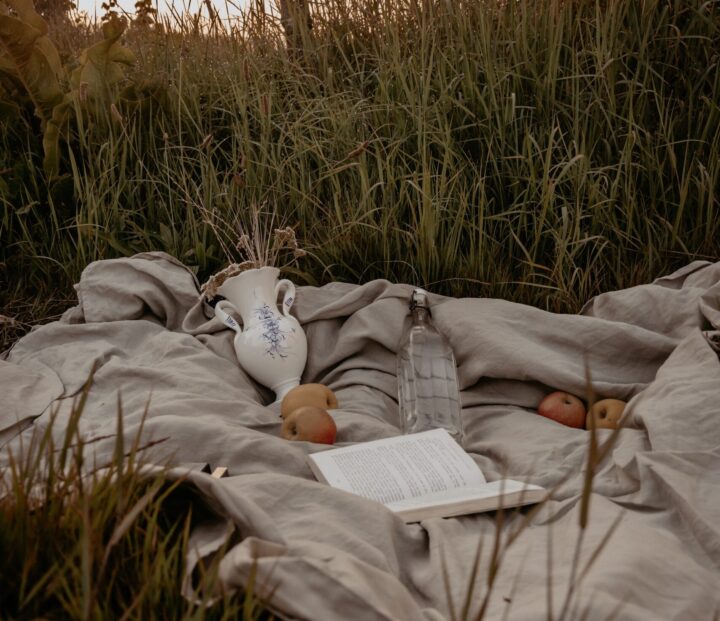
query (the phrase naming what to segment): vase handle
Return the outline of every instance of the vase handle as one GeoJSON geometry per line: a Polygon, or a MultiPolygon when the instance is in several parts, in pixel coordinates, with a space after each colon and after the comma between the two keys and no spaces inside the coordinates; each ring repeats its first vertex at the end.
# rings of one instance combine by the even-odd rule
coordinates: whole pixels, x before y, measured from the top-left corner
{"type": "Polygon", "coordinates": [[[289,311],[295,300],[296,290],[294,283],[287,279],[281,279],[277,284],[275,288],[275,300],[283,288],[285,289],[283,296],[281,308],[284,315],[289,316],[290,315],[289,311]]]}
{"type": "Polygon", "coordinates": [[[236,320],[230,315],[228,311],[224,310],[223,307],[229,307],[230,311],[238,312],[233,304],[225,299],[216,304],[215,309],[215,315],[228,327],[240,334],[242,333],[242,329],[236,320]]]}

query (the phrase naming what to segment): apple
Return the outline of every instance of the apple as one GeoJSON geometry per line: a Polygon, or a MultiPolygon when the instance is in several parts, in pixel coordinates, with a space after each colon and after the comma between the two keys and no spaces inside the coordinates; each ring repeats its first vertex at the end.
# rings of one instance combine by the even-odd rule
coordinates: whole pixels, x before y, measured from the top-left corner
{"type": "Polygon", "coordinates": [[[595,403],[590,409],[587,415],[586,422],[586,426],[589,430],[593,424],[596,429],[602,428],[607,429],[616,429],[619,425],[627,404],[624,401],[615,399],[605,399],[595,403]]]}
{"type": "Polygon", "coordinates": [[[584,428],[586,417],[586,410],[582,401],[577,397],[569,393],[561,391],[556,391],[546,396],[541,402],[538,407],[538,414],[570,427],[579,428],[584,428]]]}
{"type": "Polygon", "coordinates": [[[310,383],[297,386],[289,391],[282,400],[281,405],[281,416],[285,418],[296,409],[305,406],[314,406],[325,410],[330,409],[338,408],[338,401],[333,391],[326,386],[318,383],[310,383]]]}
{"type": "Polygon", "coordinates": [[[334,444],[337,431],[336,425],[332,417],[324,409],[314,406],[304,406],[296,409],[284,418],[281,430],[281,437],[286,440],[297,441],[305,441],[324,444],[334,444]]]}

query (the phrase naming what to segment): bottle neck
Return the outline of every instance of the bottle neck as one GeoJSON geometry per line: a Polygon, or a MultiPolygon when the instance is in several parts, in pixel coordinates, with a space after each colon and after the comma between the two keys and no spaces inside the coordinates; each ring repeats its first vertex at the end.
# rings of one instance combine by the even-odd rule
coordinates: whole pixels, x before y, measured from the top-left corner
{"type": "Polygon", "coordinates": [[[415,307],[412,311],[412,319],[413,325],[427,325],[430,321],[430,316],[429,309],[422,307],[415,307]]]}

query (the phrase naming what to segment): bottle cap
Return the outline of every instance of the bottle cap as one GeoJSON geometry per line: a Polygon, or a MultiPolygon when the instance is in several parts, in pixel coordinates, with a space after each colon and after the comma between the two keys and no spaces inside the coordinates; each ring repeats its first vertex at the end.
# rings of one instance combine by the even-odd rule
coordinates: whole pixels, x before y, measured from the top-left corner
{"type": "Polygon", "coordinates": [[[422,308],[429,309],[428,295],[426,291],[420,288],[416,288],[413,292],[411,297],[410,308],[411,311],[417,308],[422,308]]]}

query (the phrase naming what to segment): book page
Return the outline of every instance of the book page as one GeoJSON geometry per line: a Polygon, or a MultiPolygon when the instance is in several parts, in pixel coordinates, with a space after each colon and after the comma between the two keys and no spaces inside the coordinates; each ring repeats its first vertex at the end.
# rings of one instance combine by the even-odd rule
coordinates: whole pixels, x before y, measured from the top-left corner
{"type": "Polygon", "coordinates": [[[490,506],[497,508],[504,505],[502,501],[503,497],[518,494],[525,494],[530,498],[537,498],[537,492],[545,493],[544,488],[531,484],[509,479],[504,479],[477,486],[473,486],[452,490],[442,493],[430,494],[419,499],[410,498],[393,502],[386,505],[392,510],[398,512],[410,509],[421,508],[428,508],[449,505],[469,500],[480,500],[484,499],[497,501],[490,506]]]}
{"type": "Polygon", "coordinates": [[[436,429],[431,431],[385,439],[313,454],[310,458],[320,470],[326,481],[333,486],[385,504],[467,486],[482,485],[486,480],[473,460],[452,438],[444,429],[436,429]]]}

